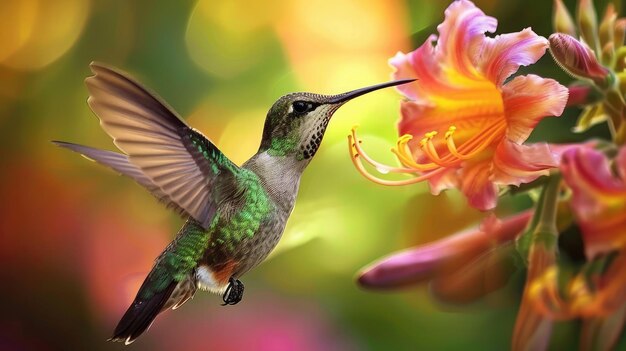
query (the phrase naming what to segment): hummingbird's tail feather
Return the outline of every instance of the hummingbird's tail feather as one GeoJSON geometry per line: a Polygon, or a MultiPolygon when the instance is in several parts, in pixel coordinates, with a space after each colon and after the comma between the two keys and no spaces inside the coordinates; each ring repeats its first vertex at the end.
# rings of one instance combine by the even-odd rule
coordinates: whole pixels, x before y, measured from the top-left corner
{"type": "Polygon", "coordinates": [[[130,177],[145,188],[160,201],[166,204],[168,208],[172,208],[177,212],[182,215],[186,214],[185,210],[181,208],[174,202],[161,190],[159,186],[155,185],[151,179],[141,171],[141,169],[130,162],[127,155],[110,151],[98,149],[82,145],[60,141],[51,141],[56,145],[78,153],[85,157],[102,165],[106,166],[123,175],[130,177]]]}
{"type": "Polygon", "coordinates": [[[188,275],[185,279],[178,283],[176,287],[163,307],[162,312],[170,308],[174,310],[178,308],[194,296],[197,289],[196,275],[194,273],[188,275]]]}
{"type": "Polygon", "coordinates": [[[151,297],[147,299],[140,298],[143,288],[139,291],[138,295],[123,316],[114,330],[114,335],[108,340],[123,342],[127,345],[131,343],[145,331],[148,329],[158,314],[162,311],[164,306],[169,299],[177,284],[174,280],[164,290],[155,294],[151,297]]]}
{"type": "MultiPolygon", "coordinates": [[[[158,314],[171,308],[176,309],[193,297],[197,289],[195,273],[187,274],[186,278],[179,282],[173,281],[162,291],[153,295],[149,298],[141,298],[146,288],[146,281],[141,287],[135,299],[123,316],[114,331],[114,336],[108,341],[118,341],[123,342],[128,345],[148,329],[158,314]]],[[[147,282],[150,278],[150,274],[146,280],[147,282]]]]}

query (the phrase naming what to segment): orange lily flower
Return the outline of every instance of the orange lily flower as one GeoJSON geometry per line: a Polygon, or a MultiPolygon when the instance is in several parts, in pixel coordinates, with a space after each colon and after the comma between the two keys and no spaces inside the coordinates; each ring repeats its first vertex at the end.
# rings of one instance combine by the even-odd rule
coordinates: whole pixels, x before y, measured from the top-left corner
{"type": "Polygon", "coordinates": [[[470,1],[460,0],[452,3],[446,11],[444,22],[438,26],[439,38],[432,34],[423,45],[409,54],[398,53],[389,63],[395,68],[394,78],[418,78],[415,82],[397,89],[410,100],[402,102],[399,129],[400,137],[393,151],[403,166],[395,167],[380,164],[364,153],[354,130],[349,138],[351,155],[358,170],[369,179],[384,185],[401,185],[428,181],[434,195],[447,188],[459,187],[466,196],[471,206],[483,210],[494,208],[497,202],[498,185],[516,185],[532,181],[558,165],[557,158],[546,144],[523,145],[535,126],[543,117],[561,115],[568,98],[568,89],[553,80],[533,75],[520,76],[507,80],[519,67],[535,63],[545,52],[549,42],[528,28],[516,33],[503,34],[490,39],[485,33],[494,33],[498,22],[495,18],[487,16],[470,1]],[[402,173],[418,175],[413,178],[397,181],[383,180],[369,173],[363,165],[362,160],[371,164],[381,173],[402,173]]]}

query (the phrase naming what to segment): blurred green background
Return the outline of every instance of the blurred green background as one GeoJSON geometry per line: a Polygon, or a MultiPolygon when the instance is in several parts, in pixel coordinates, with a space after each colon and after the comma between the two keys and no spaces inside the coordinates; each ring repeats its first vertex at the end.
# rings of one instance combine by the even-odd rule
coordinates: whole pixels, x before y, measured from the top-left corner
{"type": "MultiPolygon", "coordinates": [[[[183,222],[132,181],[52,145],[49,140],[64,140],[109,149],[115,148],[87,106],[83,80],[90,74],[88,64],[95,60],[124,69],[160,95],[193,125],[213,140],[227,156],[240,164],[257,150],[267,108],[281,95],[295,91],[337,93],[390,79],[387,60],[400,50],[406,53],[419,45],[441,20],[449,1],[330,0],[252,1],[5,0],[0,3],[0,188],[0,312],[0,350],[113,350],[123,346],[105,342],[155,259],[183,222]]],[[[456,191],[432,198],[425,185],[389,189],[368,182],[352,168],[345,139],[352,125],[359,124],[365,148],[380,160],[395,162],[389,149],[395,141],[400,95],[389,89],[357,99],[337,112],[316,157],[303,176],[298,202],[283,239],[272,258],[245,277],[246,296],[236,307],[220,307],[220,297],[202,292],[176,312],[166,312],[129,350],[499,350],[508,349],[524,274],[515,277],[505,289],[469,306],[453,306],[433,301],[425,287],[385,293],[360,290],[354,280],[355,273],[372,260],[396,250],[435,239],[477,222],[482,215],[467,208],[456,191]]],[[[499,34],[529,27],[547,37],[551,32],[551,0],[476,0],[476,4],[499,21],[499,34]]],[[[561,118],[546,119],[533,136],[534,140],[569,141],[577,111],[570,111],[561,118]]],[[[556,350],[576,344],[575,323],[558,325],[552,342],[556,350]]],[[[568,82],[547,54],[531,71],[568,82]]],[[[528,205],[527,199],[504,201],[502,213],[528,205]]],[[[595,1],[601,10],[607,1],[595,1]]],[[[604,133],[601,126],[591,133],[604,133]]]]}

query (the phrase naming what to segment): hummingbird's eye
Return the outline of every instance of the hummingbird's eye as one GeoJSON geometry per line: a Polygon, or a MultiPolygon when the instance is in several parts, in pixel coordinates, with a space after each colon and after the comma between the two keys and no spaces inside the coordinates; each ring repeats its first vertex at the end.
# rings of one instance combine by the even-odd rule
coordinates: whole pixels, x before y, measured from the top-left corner
{"type": "Polygon", "coordinates": [[[314,106],[312,103],[303,101],[295,101],[292,106],[293,106],[293,111],[297,113],[303,113],[308,112],[314,110],[314,106]]]}

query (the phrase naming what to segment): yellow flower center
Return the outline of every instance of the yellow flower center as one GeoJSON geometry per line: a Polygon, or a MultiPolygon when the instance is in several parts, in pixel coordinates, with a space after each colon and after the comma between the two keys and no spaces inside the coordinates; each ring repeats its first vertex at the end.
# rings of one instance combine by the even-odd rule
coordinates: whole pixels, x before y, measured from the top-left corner
{"type": "Polygon", "coordinates": [[[451,95],[440,92],[427,96],[433,107],[425,110],[421,120],[415,122],[436,128],[449,125],[447,132],[441,129],[428,131],[416,144],[408,145],[414,136],[406,134],[400,137],[392,151],[397,157],[403,167],[393,167],[379,163],[372,159],[362,150],[354,128],[349,140],[352,159],[358,170],[367,178],[381,184],[390,185],[400,185],[416,183],[435,176],[453,168],[461,167],[463,162],[477,162],[491,157],[495,145],[505,136],[507,125],[501,91],[494,83],[479,75],[467,77],[453,70],[446,70],[447,80],[460,88],[451,95]],[[378,178],[370,174],[361,163],[360,158],[373,166],[381,173],[405,173],[418,174],[418,177],[400,181],[389,181],[378,178]]]}
{"type": "Polygon", "coordinates": [[[458,147],[454,137],[458,127],[451,125],[443,137],[447,150],[443,157],[437,149],[434,142],[439,133],[436,131],[427,132],[418,144],[429,162],[421,163],[415,161],[411,150],[408,146],[408,142],[412,139],[412,135],[405,135],[399,138],[396,148],[392,149],[403,165],[423,171],[431,171],[440,167],[448,168],[458,166],[461,162],[479,157],[481,153],[503,136],[507,125],[501,120],[492,123],[480,132],[475,134],[458,147]]]}

